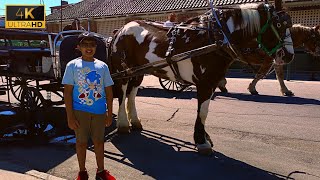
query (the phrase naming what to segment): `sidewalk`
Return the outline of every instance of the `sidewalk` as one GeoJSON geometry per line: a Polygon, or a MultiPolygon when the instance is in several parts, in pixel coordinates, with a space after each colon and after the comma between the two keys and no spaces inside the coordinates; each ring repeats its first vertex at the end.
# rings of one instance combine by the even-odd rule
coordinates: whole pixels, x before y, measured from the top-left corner
{"type": "Polygon", "coordinates": [[[40,172],[36,170],[31,169],[31,171],[29,168],[17,165],[9,162],[3,161],[1,159],[0,166],[0,179],[3,180],[37,180],[41,179],[46,180],[65,180],[62,178],[57,177],[46,173],[40,172]]]}

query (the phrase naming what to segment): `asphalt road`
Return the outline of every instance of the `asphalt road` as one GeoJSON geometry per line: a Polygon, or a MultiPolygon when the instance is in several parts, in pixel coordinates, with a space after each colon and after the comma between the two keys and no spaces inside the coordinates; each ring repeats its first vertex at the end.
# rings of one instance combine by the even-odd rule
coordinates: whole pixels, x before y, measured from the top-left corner
{"type": "MultiPolygon", "coordinates": [[[[286,82],[287,86],[295,93],[296,97],[284,97],[280,95],[279,86],[275,80],[262,80],[257,87],[260,95],[256,96],[249,95],[246,89],[251,80],[228,78],[228,94],[221,94],[218,89],[215,99],[211,101],[208,117],[206,123],[206,129],[214,143],[214,152],[212,156],[201,156],[196,153],[192,138],[197,106],[196,91],[190,91],[178,93],[167,92],[160,87],[158,79],[152,76],[146,76],[137,97],[137,103],[138,113],[142,121],[144,130],[126,135],[109,134],[106,138],[105,149],[105,164],[109,171],[119,180],[166,179],[283,179],[320,180],[320,82],[310,81],[294,81],[286,82]]],[[[74,179],[78,170],[77,161],[73,144],[60,141],[49,143],[36,143],[32,141],[1,143],[0,148],[0,155],[1,159],[67,179],[74,179]]],[[[63,107],[54,109],[47,117],[57,122],[57,127],[65,125],[65,116],[63,112],[63,107]]],[[[92,180],[96,169],[94,154],[92,148],[88,148],[87,155],[87,168],[92,180]]],[[[115,113],[118,108],[116,99],[114,105],[115,113]]]]}

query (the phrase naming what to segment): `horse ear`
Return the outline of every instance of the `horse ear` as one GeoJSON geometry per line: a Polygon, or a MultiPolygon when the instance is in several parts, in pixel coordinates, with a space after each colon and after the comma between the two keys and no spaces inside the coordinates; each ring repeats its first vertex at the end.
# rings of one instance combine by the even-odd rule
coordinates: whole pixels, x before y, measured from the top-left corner
{"type": "Polygon", "coordinates": [[[315,31],[318,31],[320,28],[320,24],[315,27],[315,31]]]}
{"type": "Polygon", "coordinates": [[[275,7],[276,11],[282,11],[283,9],[282,4],[282,0],[275,0],[275,7]]]}

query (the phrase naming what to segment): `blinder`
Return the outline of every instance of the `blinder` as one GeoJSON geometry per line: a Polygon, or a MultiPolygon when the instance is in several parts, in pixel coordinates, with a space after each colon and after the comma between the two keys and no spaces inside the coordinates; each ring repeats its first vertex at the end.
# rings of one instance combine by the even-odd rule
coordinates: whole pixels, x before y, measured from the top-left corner
{"type": "Polygon", "coordinates": [[[293,24],[291,19],[290,15],[283,11],[276,12],[275,9],[272,14],[273,14],[272,20],[274,25],[279,33],[281,37],[285,37],[286,30],[287,28],[291,28],[293,24]]]}

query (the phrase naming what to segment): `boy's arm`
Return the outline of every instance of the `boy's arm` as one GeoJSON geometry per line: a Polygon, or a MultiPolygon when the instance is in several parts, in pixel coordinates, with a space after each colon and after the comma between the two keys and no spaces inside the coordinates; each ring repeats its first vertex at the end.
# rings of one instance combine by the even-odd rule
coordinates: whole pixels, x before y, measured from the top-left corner
{"type": "Polygon", "coordinates": [[[72,98],[73,89],[73,85],[64,84],[64,98],[66,109],[68,124],[69,128],[75,130],[73,129],[77,129],[79,127],[79,123],[76,119],[73,111],[72,98]]]}
{"type": "Polygon", "coordinates": [[[109,87],[105,87],[106,98],[108,111],[107,112],[106,126],[110,126],[112,124],[112,120],[113,106],[113,95],[112,86],[107,86],[109,87]]]}

